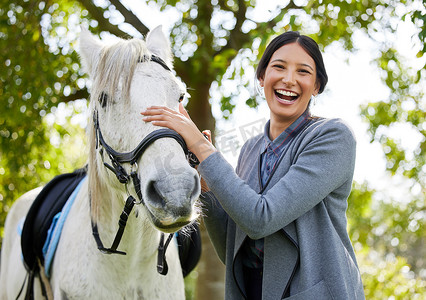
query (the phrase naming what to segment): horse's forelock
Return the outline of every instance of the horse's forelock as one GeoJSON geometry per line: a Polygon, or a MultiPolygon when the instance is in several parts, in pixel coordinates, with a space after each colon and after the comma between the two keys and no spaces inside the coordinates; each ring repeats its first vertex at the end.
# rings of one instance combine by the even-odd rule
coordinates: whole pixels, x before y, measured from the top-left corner
{"type": "Polygon", "coordinates": [[[130,40],[122,40],[112,45],[104,47],[99,60],[96,66],[94,74],[91,96],[92,100],[97,101],[102,92],[106,93],[111,97],[118,91],[120,92],[122,101],[127,101],[129,96],[130,86],[134,71],[140,58],[148,54],[148,50],[144,41],[139,39],[132,39],[130,40]]]}

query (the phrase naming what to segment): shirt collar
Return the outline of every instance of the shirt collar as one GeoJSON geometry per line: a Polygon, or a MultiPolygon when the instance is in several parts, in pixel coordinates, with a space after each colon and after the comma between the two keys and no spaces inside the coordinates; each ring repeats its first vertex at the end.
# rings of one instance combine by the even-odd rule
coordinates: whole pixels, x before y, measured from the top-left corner
{"type": "Polygon", "coordinates": [[[310,116],[310,112],[308,107],[305,111],[305,112],[275,139],[272,142],[270,138],[269,139],[270,120],[267,121],[264,128],[264,141],[263,145],[261,149],[261,153],[265,152],[269,146],[273,151],[274,149],[279,148],[290,135],[293,134],[299,130],[310,116]]]}

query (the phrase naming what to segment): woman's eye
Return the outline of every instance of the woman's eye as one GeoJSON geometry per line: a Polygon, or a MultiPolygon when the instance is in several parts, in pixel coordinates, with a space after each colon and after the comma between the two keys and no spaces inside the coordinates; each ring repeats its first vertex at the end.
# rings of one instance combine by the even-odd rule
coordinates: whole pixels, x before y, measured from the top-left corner
{"type": "Polygon", "coordinates": [[[309,70],[305,69],[300,69],[299,72],[308,74],[312,74],[311,73],[309,70]]]}
{"type": "Polygon", "coordinates": [[[280,65],[273,65],[274,68],[283,69],[284,69],[284,66],[280,65]]]}

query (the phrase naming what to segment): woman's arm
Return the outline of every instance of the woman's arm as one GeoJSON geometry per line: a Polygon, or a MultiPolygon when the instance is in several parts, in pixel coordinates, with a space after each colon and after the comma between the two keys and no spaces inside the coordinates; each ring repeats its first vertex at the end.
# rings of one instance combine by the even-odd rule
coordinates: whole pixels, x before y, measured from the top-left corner
{"type": "Polygon", "coordinates": [[[335,190],[352,179],[355,155],[355,141],[351,132],[345,125],[337,121],[329,121],[327,125],[322,125],[317,134],[312,136],[311,140],[306,144],[294,163],[283,177],[269,190],[261,196],[236,175],[232,168],[218,152],[214,153],[199,165],[198,169],[228,215],[253,239],[258,239],[276,232],[310,210],[335,190]]]}
{"type": "MultiPolygon", "coordinates": [[[[203,218],[210,238],[219,257],[223,263],[225,263],[226,257],[226,250],[227,230],[229,218],[228,214],[224,210],[218,200],[212,192],[210,191],[201,194],[200,199],[204,205],[202,207],[203,211],[203,218]]],[[[236,171],[237,175],[241,166],[241,155],[239,155],[236,171]]],[[[247,143],[242,146],[241,153],[244,153],[247,147],[247,143]]]]}

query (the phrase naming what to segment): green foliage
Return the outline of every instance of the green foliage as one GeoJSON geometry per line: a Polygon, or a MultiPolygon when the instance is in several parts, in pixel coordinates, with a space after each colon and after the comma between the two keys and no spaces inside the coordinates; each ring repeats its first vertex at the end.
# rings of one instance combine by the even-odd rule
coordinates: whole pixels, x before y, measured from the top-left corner
{"type": "Polygon", "coordinates": [[[369,131],[372,141],[378,141],[382,146],[388,162],[387,169],[393,174],[399,173],[418,182],[425,188],[426,174],[424,167],[426,163],[426,98],[422,88],[426,83],[425,78],[418,74],[426,73],[424,69],[416,70],[407,66],[403,58],[393,49],[389,49],[377,59],[378,64],[383,71],[382,75],[383,79],[390,91],[390,96],[388,99],[368,104],[361,108],[361,113],[364,118],[369,124],[369,131]],[[400,141],[396,141],[392,136],[392,130],[403,124],[410,124],[408,130],[413,136],[418,137],[418,143],[414,149],[406,150],[400,141]]]}
{"type": "Polygon", "coordinates": [[[360,243],[360,245],[366,245],[369,239],[369,235],[372,229],[372,225],[370,223],[371,218],[373,214],[371,210],[372,195],[374,194],[374,191],[370,190],[367,183],[360,184],[354,183],[352,191],[350,196],[348,200],[348,206],[347,215],[349,216],[348,223],[348,229],[349,235],[353,243],[360,243]]]}
{"type": "Polygon", "coordinates": [[[389,255],[384,258],[379,255],[374,251],[368,250],[370,251],[361,251],[357,253],[358,262],[360,266],[366,299],[393,299],[397,300],[410,299],[423,299],[426,295],[425,291],[426,285],[426,281],[414,275],[404,258],[389,255]]]}
{"type": "Polygon", "coordinates": [[[68,150],[61,148],[69,139],[77,139],[75,126],[60,128],[56,125],[47,123],[45,117],[55,111],[62,98],[71,94],[78,88],[77,84],[81,74],[77,56],[70,46],[71,32],[66,28],[72,24],[71,16],[81,10],[77,7],[61,0],[61,5],[54,3],[27,1],[14,2],[2,1],[0,12],[0,25],[2,29],[0,35],[1,60],[0,79],[0,97],[4,100],[0,108],[0,171],[1,175],[0,196],[0,224],[4,224],[5,216],[13,201],[26,191],[46,182],[56,174],[77,167],[70,165],[82,159],[73,157],[64,158],[68,150]],[[53,148],[50,141],[56,135],[57,145],[53,148]]]}
{"type": "Polygon", "coordinates": [[[426,282],[419,274],[425,267],[426,252],[424,246],[426,240],[425,225],[426,221],[424,215],[426,211],[424,197],[407,203],[399,203],[395,200],[386,202],[382,198],[373,202],[374,191],[370,189],[366,183],[360,184],[355,183],[351,194],[348,200],[349,205],[347,213],[348,217],[348,228],[350,237],[354,245],[363,282],[366,299],[416,299],[424,299],[426,282]]]}
{"type": "MultiPolygon", "coordinates": [[[[359,240],[358,246],[364,245],[363,251],[370,254],[362,255],[361,268],[366,289],[366,297],[381,299],[392,296],[396,299],[422,299],[426,296],[424,290],[425,284],[424,275],[426,254],[424,246],[426,239],[425,228],[426,192],[426,98],[424,94],[425,76],[424,62],[426,25],[425,20],[425,8],[409,11],[401,17],[405,20],[409,19],[420,28],[417,36],[412,36],[413,45],[418,45],[419,51],[416,57],[424,59],[414,66],[407,63],[406,58],[399,54],[392,43],[383,48],[376,62],[382,72],[382,78],[390,93],[389,98],[373,102],[361,107],[361,114],[368,123],[371,140],[381,143],[387,163],[386,168],[393,175],[403,176],[409,180],[412,193],[408,193],[404,199],[380,199],[373,202],[367,217],[352,225],[352,238],[355,243],[359,240]],[[401,139],[409,135],[418,142],[408,149],[401,139]],[[393,133],[399,130],[405,132],[405,136],[399,137],[393,133]],[[379,262],[371,258],[373,252],[380,257],[379,262]],[[356,229],[361,223],[361,236],[356,229]],[[423,279],[418,275],[423,273],[423,279]]],[[[390,32],[396,31],[389,23],[384,30],[390,32]]],[[[421,4],[415,1],[407,1],[406,5],[421,4]]]]}
{"type": "Polygon", "coordinates": [[[424,191],[426,187],[426,171],[424,167],[426,163],[426,100],[424,86],[426,85],[425,74],[426,61],[424,57],[426,46],[426,11],[423,0],[423,7],[420,1],[403,1],[407,8],[402,9],[398,11],[407,11],[402,15],[397,15],[396,10],[392,12],[390,20],[383,26],[383,30],[387,35],[396,32],[395,19],[410,20],[418,29],[418,35],[412,37],[413,47],[419,48],[416,65],[410,65],[405,58],[396,49],[396,42],[388,41],[382,48],[376,62],[378,66],[382,71],[382,79],[389,89],[391,95],[386,99],[382,99],[361,107],[361,114],[369,125],[369,131],[372,141],[377,141],[382,145],[387,161],[387,169],[393,174],[400,174],[414,181],[424,191]],[[409,128],[405,129],[406,133],[418,138],[418,144],[412,149],[406,149],[400,140],[396,140],[392,135],[392,131],[408,124],[409,128]]]}
{"type": "Polygon", "coordinates": [[[85,136],[83,128],[75,123],[74,116],[83,112],[86,106],[85,100],[77,105],[73,103],[66,105],[62,103],[61,112],[67,112],[65,116],[58,117],[51,113],[43,120],[39,126],[44,129],[37,133],[37,129],[29,132],[25,139],[26,142],[25,149],[14,149],[15,145],[12,140],[10,144],[11,151],[18,153],[24,157],[15,156],[11,153],[5,155],[2,147],[1,157],[2,164],[0,168],[1,177],[0,192],[0,224],[2,224],[0,233],[3,237],[3,225],[8,211],[15,200],[25,192],[46,183],[55,176],[84,166],[87,158],[85,148],[85,136]],[[24,164],[20,165],[16,161],[28,161],[24,164]],[[34,144],[35,141],[41,144],[34,144]],[[39,142],[43,139],[43,143],[39,142]],[[16,166],[16,170],[12,169],[16,166]]]}
{"type": "Polygon", "coordinates": [[[384,257],[391,254],[396,257],[404,257],[415,273],[420,274],[422,270],[426,269],[426,250],[423,245],[426,243],[426,234],[425,230],[426,220],[424,216],[426,212],[426,199],[424,195],[420,195],[415,198],[399,199],[380,198],[376,191],[370,189],[367,183],[360,184],[355,183],[351,194],[348,200],[348,229],[350,237],[355,246],[355,249],[359,249],[373,251],[384,257]]]}

